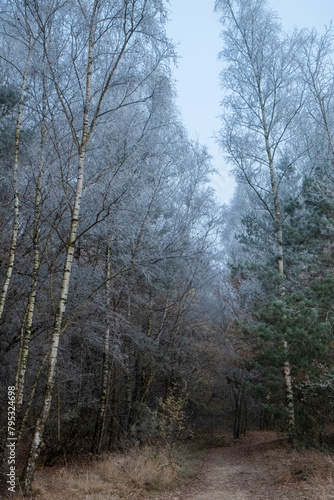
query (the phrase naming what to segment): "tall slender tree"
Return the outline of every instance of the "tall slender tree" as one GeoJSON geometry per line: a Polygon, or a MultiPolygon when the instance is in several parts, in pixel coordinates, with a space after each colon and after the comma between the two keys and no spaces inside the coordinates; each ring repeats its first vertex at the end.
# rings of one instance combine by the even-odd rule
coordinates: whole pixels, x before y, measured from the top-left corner
{"type": "Polygon", "coordinates": [[[20,95],[17,110],[17,115],[14,136],[14,148],[12,172],[13,198],[13,215],[12,230],[9,259],[3,284],[0,297],[0,319],[2,318],[14,267],[16,250],[18,240],[20,219],[19,172],[20,139],[24,109],[26,92],[31,66],[31,61],[34,44],[34,39],[29,28],[29,19],[28,10],[25,4],[21,10],[20,8],[21,22],[24,32],[23,37],[20,28],[15,26],[15,8],[9,5],[4,8],[4,17],[2,21],[4,30],[9,32],[8,34],[14,38],[16,42],[16,50],[20,47],[25,55],[21,69],[19,64],[16,60],[16,54],[6,55],[5,59],[12,65],[19,74],[20,84],[20,95]]]}
{"type": "MultiPolygon", "coordinates": [[[[45,426],[50,410],[55,379],[60,337],[68,296],[82,200],[84,177],[84,170],[87,148],[99,118],[111,113],[112,109],[105,108],[106,99],[112,90],[114,81],[122,77],[120,71],[124,59],[136,58],[139,46],[145,55],[150,48],[152,56],[146,58],[149,65],[132,74],[116,107],[121,107],[143,99],[138,93],[141,85],[155,70],[164,58],[169,57],[170,50],[157,19],[163,8],[161,3],[145,0],[141,1],[119,2],[111,5],[97,0],[83,4],[79,2],[71,1],[56,5],[52,2],[42,6],[37,3],[29,4],[33,17],[38,20],[39,29],[42,36],[44,54],[49,67],[49,73],[54,85],[59,103],[65,116],[77,153],[78,162],[73,197],[71,205],[70,225],[67,238],[63,274],[52,339],[46,387],[42,409],[37,421],[30,452],[22,477],[22,483],[26,492],[30,490],[37,460],[40,450],[45,426]],[[70,73],[64,74],[63,63],[70,73]],[[77,96],[81,102],[81,111],[77,96]]],[[[132,59],[134,66],[138,65],[142,66],[142,61],[132,59]]]]}
{"type": "MultiPolygon", "coordinates": [[[[221,103],[224,107],[223,126],[219,139],[223,149],[228,154],[238,181],[247,184],[256,195],[262,207],[271,218],[275,236],[277,271],[280,280],[279,295],[284,300],[285,286],[283,226],[283,216],[281,202],[281,185],[288,170],[305,152],[293,141],[304,99],[302,86],[298,85],[297,74],[298,70],[297,57],[300,46],[300,37],[296,33],[289,37],[282,34],[279,22],[275,13],[271,11],[265,0],[252,0],[246,3],[239,0],[217,0],[216,5],[224,27],[222,34],[224,46],[220,56],[226,64],[221,77],[226,96],[221,103]],[[283,168],[279,168],[286,157],[290,158],[283,168]]],[[[288,356],[288,346],[285,340],[286,358],[284,368],[289,432],[294,433],[295,424],[293,394],[288,356]]]]}

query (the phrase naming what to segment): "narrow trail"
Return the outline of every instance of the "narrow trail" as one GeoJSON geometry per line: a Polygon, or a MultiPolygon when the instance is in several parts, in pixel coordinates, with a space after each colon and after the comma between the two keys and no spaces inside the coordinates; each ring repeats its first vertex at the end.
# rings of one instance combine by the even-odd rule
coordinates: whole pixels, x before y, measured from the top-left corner
{"type": "Polygon", "coordinates": [[[263,467],[254,460],[254,455],[262,453],[267,449],[279,446],[283,440],[275,435],[268,438],[268,436],[263,436],[263,441],[257,436],[254,438],[243,438],[242,442],[237,442],[232,446],[212,450],[209,454],[207,461],[206,473],[204,482],[201,486],[199,491],[192,496],[190,500],[267,500],[270,487],[270,480],[266,474],[264,474],[263,467]]]}
{"type": "Polygon", "coordinates": [[[179,491],[169,496],[164,496],[160,500],[311,500],[334,499],[334,491],[332,496],[323,495],[315,493],[314,479],[316,475],[313,452],[299,452],[292,450],[285,439],[281,434],[273,432],[256,432],[233,442],[230,446],[213,449],[208,452],[202,477],[198,484],[187,491],[179,491]]]}

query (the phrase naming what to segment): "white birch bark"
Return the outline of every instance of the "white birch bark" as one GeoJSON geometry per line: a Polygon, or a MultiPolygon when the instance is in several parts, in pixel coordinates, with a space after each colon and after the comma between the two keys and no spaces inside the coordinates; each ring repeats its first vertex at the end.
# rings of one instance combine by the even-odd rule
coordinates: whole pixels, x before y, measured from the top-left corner
{"type": "Polygon", "coordinates": [[[93,38],[92,28],[91,26],[89,41],[86,81],[86,91],[83,115],[83,128],[81,142],[78,152],[78,160],[77,179],[75,195],[71,218],[70,231],[67,245],[65,265],[63,271],[61,291],[56,315],[49,359],[49,364],[46,387],[42,411],[37,421],[28,459],[21,478],[23,488],[26,493],[30,491],[34,475],[37,460],[39,456],[45,425],[50,411],[52,400],[52,395],[54,386],[58,354],[60,334],[61,334],[63,317],[65,312],[68,295],[77,232],[78,226],[83,187],[83,177],[86,146],[88,138],[88,132],[92,69],[94,43],[93,38]]]}
{"type": "MultiPolygon", "coordinates": [[[[72,266],[77,236],[80,210],[81,205],[86,147],[101,112],[103,101],[110,88],[111,81],[123,57],[126,53],[126,49],[134,33],[138,31],[145,18],[145,13],[151,14],[148,8],[149,2],[145,1],[139,4],[136,0],[121,2],[121,10],[115,13],[115,19],[119,20],[120,13],[122,16],[119,31],[120,38],[116,43],[117,53],[107,51],[105,57],[111,54],[111,61],[109,65],[103,61],[102,66],[108,68],[105,74],[99,72],[100,89],[92,88],[92,80],[93,62],[97,64],[98,56],[102,57],[102,54],[94,54],[95,42],[95,37],[98,42],[114,26],[112,20],[106,19],[106,29],[101,27],[102,18],[98,20],[98,15],[103,6],[101,0],[94,0],[84,3],[78,2],[80,10],[84,18],[83,26],[88,27],[88,47],[87,62],[85,74],[86,82],[78,81],[77,93],[82,93],[84,102],[81,139],[78,135],[73,120],[74,112],[64,89],[63,92],[55,70],[55,65],[47,45],[46,26],[39,26],[44,36],[43,42],[44,52],[59,102],[66,118],[72,135],[73,141],[78,151],[78,166],[76,176],[75,196],[71,212],[70,228],[66,248],[65,262],[62,277],[61,289],[55,321],[52,338],[46,387],[43,406],[37,421],[28,459],[21,478],[24,492],[29,494],[37,461],[40,451],[45,425],[50,412],[56,372],[60,336],[62,332],[62,325],[68,297],[72,266]],[[94,111],[90,112],[92,94],[95,98],[94,111]],[[90,14],[87,13],[91,4],[90,14]],[[97,31],[101,28],[101,32],[97,31]]],[[[139,89],[141,82],[145,82],[145,75],[132,91],[139,89]]],[[[76,78],[80,80],[78,70],[74,67],[76,78]]],[[[122,101],[118,108],[129,104],[122,101]]]]}
{"type": "MultiPolygon", "coordinates": [[[[108,318],[104,338],[104,353],[103,364],[102,387],[99,410],[96,427],[93,445],[93,453],[100,454],[102,448],[103,434],[105,425],[107,404],[109,392],[109,361],[110,339],[110,322],[108,318]]],[[[106,308],[107,314],[109,314],[111,301],[110,298],[110,287],[111,265],[110,259],[111,251],[110,244],[108,244],[106,254],[106,308]]]]}
{"type": "Polygon", "coordinates": [[[13,180],[14,202],[14,208],[12,232],[10,249],[9,260],[0,297],[0,320],[2,317],[3,313],[14,266],[16,249],[18,237],[19,229],[20,207],[18,181],[19,152],[20,148],[20,136],[24,106],[24,101],[26,90],[27,81],[29,74],[32,50],[33,46],[30,39],[24,71],[23,71],[18,110],[15,131],[13,166],[13,180]]]}
{"type": "Polygon", "coordinates": [[[41,143],[39,171],[36,186],[34,212],[33,237],[34,260],[33,267],[33,276],[25,314],[21,329],[20,347],[16,377],[16,399],[17,411],[19,412],[23,404],[24,390],[24,385],[27,363],[34,311],[35,307],[38,278],[40,267],[39,238],[39,223],[41,207],[41,202],[42,182],[45,160],[45,150],[47,129],[46,128],[46,94],[44,89],[43,98],[43,113],[41,131],[41,143]]]}
{"type": "MultiPolygon", "coordinates": [[[[258,82],[258,95],[261,108],[263,129],[266,149],[270,173],[271,187],[274,204],[275,216],[277,251],[277,259],[278,273],[281,279],[279,290],[281,298],[284,298],[285,293],[284,282],[285,275],[284,270],[284,255],[283,232],[283,227],[279,199],[279,195],[276,178],[272,151],[271,151],[267,121],[265,107],[262,97],[262,94],[260,85],[258,82]]],[[[294,401],[293,388],[291,376],[291,369],[288,357],[288,344],[286,340],[283,343],[286,354],[286,358],[283,369],[284,374],[285,388],[286,405],[288,416],[288,432],[292,437],[295,432],[295,420],[294,401]]]]}
{"type": "Polygon", "coordinates": [[[39,380],[50,353],[46,353],[35,376],[35,379],[28,398],[27,399],[24,410],[24,414],[20,423],[20,425],[17,437],[17,442],[18,444],[21,440],[25,427],[34,398],[39,380]]]}
{"type": "MultiPolygon", "coordinates": [[[[267,11],[260,9],[265,8],[265,2],[252,2],[247,6],[240,0],[234,3],[229,0],[217,0],[217,6],[221,5],[225,14],[227,14],[232,31],[229,32],[227,39],[235,51],[236,50],[232,33],[237,37],[240,43],[236,49],[244,60],[243,65],[235,63],[235,59],[231,59],[233,68],[236,72],[234,76],[234,82],[239,78],[232,90],[237,96],[239,91],[241,96],[240,109],[244,107],[252,114],[249,125],[249,130],[256,130],[258,134],[264,138],[264,146],[266,153],[269,170],[271,193],[274,209],[273,214],[256,186],[244,171],[244,178],[255,191],[273,218],[275,223],[277,252],[277,268],[280,279],[279,295],[282,299],[285,293],[284,284],[284,258],[283,225],[280,206],[280,198],[274,162],[275,149],[277,145],[271,134],[270,124],[274,123],[276,119],[280,120],[276,97],[268,111],[266,100],[263,94],[264,82],[268,76],[266,72],[266,63],[271,69],[269,57],[275,57],[275,55],[266,53],[267,47],[255,46],[252,31],[260,30],[258,45],[270,42],[270,37],[275,38],[275,24],[267,11]],[[245,81],[249,82],[248,86],[245,91],[245,81]],[[257,18],[264,13],[265,18],[257,18]],[[254,111],[259,105],[259,113],[254,111]]],[[[287,342],[283,344],[286,352],[286,360],[284,364],[284,375],[289,426],[288,431],[293,434],[295,426],[293,391],[288,354],[287,342]]],[[[290,111],[291,115],[285,118],[278,141],[283,141],[290,122],[298,111],[298,106],[290,111]]],[[[282,82],[284,75],[280,73],[280,84],[273,81],[271,92],[276,95],[278,87],[282,82]]],[[[247,126],[241,118],[242,128],[247,126]]],[[[278,39],[274,43],[278,43],[278,39]]]]}

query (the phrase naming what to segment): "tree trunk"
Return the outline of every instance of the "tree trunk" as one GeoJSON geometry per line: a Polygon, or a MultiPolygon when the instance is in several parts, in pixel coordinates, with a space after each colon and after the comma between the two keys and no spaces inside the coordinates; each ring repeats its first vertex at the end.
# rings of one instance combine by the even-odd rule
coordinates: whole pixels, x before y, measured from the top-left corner
{"type": "Polygon", "coordinates": [[[19,443],[22,437],[24,430],[25,425],[28,418],[29,412],[32,405],[37,387],[40,377],[40,376],[47,361],[49,354],[50,353],[46,353],[46,354],[43,358],[42,362],[38,371],[35,376],[35,380],[28,399],[25,405],[24,413],[20,426],[17,438],[17,443],[19,443]]]}
{"type": "MultiPolygon", "coordinates": [[[[276,233],[277,245],[277,259],[278,273],[281,279],[279,291],[282,299],[283,299],[285,294],[284,279],[284,256],[283,233],[283,227],[279,199],[278,190],[275,175],[273,157],[270,146],[268,129],[266,119],[265,108],[261,91],[260,84],[258,84],[258,90],[260,103],[261,107],[263,127],[264,132],[266,149],[270,172],[271,186],[274,204],[275,214],[276,233]]],[[[284,363],[284,375],[286,394],[286,400],[288,416],[288,433],[293,436],[295,429],[295,418],[294,403],[293,388],[292,384],[290,363],[288,357],[288,345],[286,340],[284,340],[284,347],[286,354],[286,359],[284,363]]]]}
{"type": "Polygon", "coordinates": [[[286,360],[284,364],[284,373],[286,393],[286,399],[288,414],[288,433],[292,439],[294,439],[295,429],[295,422],[294,399],[293,390],[290,372],[290,364],[288,360],[288,345],[286,341],[284,341],[284,348],[286,351],[286,360]]]}
{"type": "MultiPolygon", "coordinates": [[[[109,390],[109,361],[110,339],[110,322],[107,317],[107,323],[104,340],[104,357],[103,364],[102,387],[100,402],[99,412],[96,425],[95,435],[93,441],[93,453],[100,454],[102,446],[104,427],[105,427],[106,413],[109,390]]],[[[106,314],[108,315],[110,311],[110,283],[111,269],[110,256],[111,252],[110,245],[108,243],[106,253],[106,314]]]]}
{"type": "Polygon", "coordinates": [[[42,442],[45,425],[50,411],[52,400],[52,396],[55,380],[59,343],[62,326],[62,322],[67,302],[71,271],[75,247],[75,243],[78,224],[82,192],[83,172],[85,153],[85,149],[82,148],[79,155],[78,176],[76,193],[71,222],[71,226],[69,240],[67,247],[66,258],[63,274],[61,292],[57,311],[56,315],[49,359],[49,366],[47,378],[47,382],[42,410],[36,424],[35,430],[28,459],[21,478],[24,492],[27,493],[30,491],[37,461],[39,455],[42,442]]]}
{"type": "MultiPolygon", "coordinates": [[[[62,279],[61,291],[55,319],[55,324],[52,339],[46,387],[43,405],[40,415],[37,421],[29,455],[21,477],[21,481],[25,494],[30,491],[34,475],[37,460],[39,455],[46,423],[51,407],[53,390],[55,381],[60,336],[62,329],[62,323],[67,303],[70,280],[76,240],[83,188],[83,177],[86,147],[88,139],[89,117],[89,112],[91,97],[91,87],[93,56],[94,45],[93,34],[94,22],[93,17],[90,29],[88,51],[86,75],[86,90],[83,111],[83,125],[81,143],[78,148],[78,164],[76,188],[74,202],[72,210],[69,236],[66,251],[66,256],[62,279]]],[[[97,3],[95,0],[93,12],[95,12],[97,3]]]]}
{"type": "Polygon", "coordinates": [[[0,320],[3,314],[6,300],[14,266],[16,248],[17,244],[19,228],[19,218],[20,212],[19,201],[18,178],[19,148],[20,150],[20,136],[22,121],[25,94],[30,65],[32,47],[31,40],[29,43],[29,48],[23,74],[20,95],[15,133],[14,146],[13,171],[14,208],[13,224],[9,259],[2,290],[0,298],[0,320]]]}
{"type": "Polygon", "coordinates": [[[120,403],[119,399],[118,378],[118,368],[115,362],[113,368],[112,389],[112,398],[110,427],[109,444],[109,449],[114,450],[116,447],[118,440],[119,432],[120,428],[119,407],[119,403],[120,403]]]}
{"type": "Polygon", "coordinates": [[[39,239],[39,224],[41,205],[41,199],[42,181],[45,161],[46,129],[46,106],[45,79],[44,80],[43,105],[43,113],[41,133],[41,146],[39,172],[36,185],[34,212],[33,239],[34,258],[33,269],[33,274],[29,297],[21,329],[20,347],[16,377],[16,397],[17,411],[19,413],[23,403],[24,389],[24,385],[27,363],[30,339],[35,306],[37,285],[40,266],[39,239]]]}

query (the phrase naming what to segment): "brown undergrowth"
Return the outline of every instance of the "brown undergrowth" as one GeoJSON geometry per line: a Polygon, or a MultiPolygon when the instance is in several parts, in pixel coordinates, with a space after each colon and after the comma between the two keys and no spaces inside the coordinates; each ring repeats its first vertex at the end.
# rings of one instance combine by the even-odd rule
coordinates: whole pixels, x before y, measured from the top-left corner
{"type": "MultiPolygon", "coordinates": [[[[34,483],[34,491],[30,498],[44,500],[139,500],[143,499],[168,500],[212,500],[217,498],[225,500],[334,500],[334,455],[330,453],[322,453],[316,450],[294,450],[281,434],[273,432],[252,432],[236,441],[225,435],[202,437],[195,442],[187,445],[159,446],[137,446],[123,453],[106,454],[98,460],[85,459],[66,466],[43,467],[37,471],[34,483]]],[[[18,493],[14,499],[20,498],[18,493]]]]}
{"type": "MultiPolygon", "coordinates": [[[[103,455],[99,460],[91,459],[81,460],[77,463],[65,466],[42,467],[36,473],[32,493],[28,498],[46,500],[108,500],[152,498],[162,492],[169,491],[194,480],[200,460],[201,454],[190,451],[188,447],[180,445],[160,445],[158,446],[136,446],[125,452],[112,453],[103,455]]],[[[22,497],[17,492],[15,499],[22,497]]]]}
{"type": "MultiPolygon", "coordinates": [[[[313,449],[296,450],[291,448],[290,444],[279,436],[270,438],[270,433],[268,433],[269,439],[262,443],[258,443],[257,432],[249,437],[251,444],[245,446],[245,453],[240,455],[245,461],[245,465],[249,464],[250,469],[259,471],[259,477],[263,476],[263,485],[259,496],[249,496],[255,500],[334,500],[334,454],[327,452],[323,452],[313,449]]],[[[252,489],[256,491],[257,485],[251,485],[252,489]]]]}

